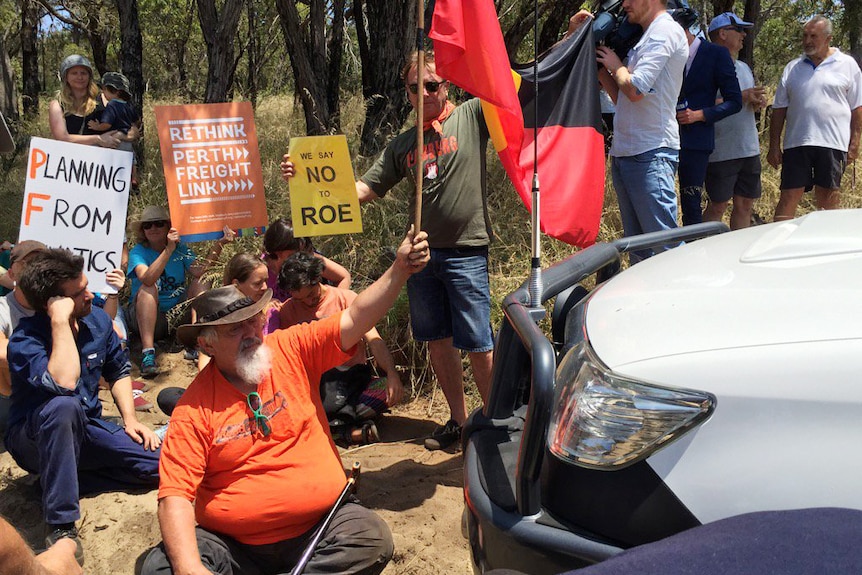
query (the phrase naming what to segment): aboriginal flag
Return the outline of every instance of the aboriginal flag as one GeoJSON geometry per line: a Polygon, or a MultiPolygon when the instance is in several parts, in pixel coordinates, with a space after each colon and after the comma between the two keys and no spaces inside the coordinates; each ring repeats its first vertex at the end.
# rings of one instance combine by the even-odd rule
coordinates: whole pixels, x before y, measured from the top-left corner
{"type": "Polygon", "coordinates": [[[541,190],[541,228],[547,234],[570,244],[585,247],[595,242],[601,216],[604,193],[605,163],[594,44],[590,25],[584,25],[572,36],[541,57],[538,66],[539,100],[537,117],[535,113],[534,73],[532,64],[510,67],[493,0],[436,0],[429,38],[434,40],[437,73],[482,100],[486,123],[502,163],[522,200],[529,209],[535,142],[533,128],[538,127],[538,168],[541,190]]]}

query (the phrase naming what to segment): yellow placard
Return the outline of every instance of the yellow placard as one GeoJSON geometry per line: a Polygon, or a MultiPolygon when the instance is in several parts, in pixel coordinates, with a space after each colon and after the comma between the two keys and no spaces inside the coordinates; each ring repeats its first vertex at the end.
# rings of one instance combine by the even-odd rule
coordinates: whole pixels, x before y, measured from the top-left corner
{"type": "Polygon", "coordinates": [[[290,194],[292,218],[294,233],[297,237],[358,233],[362,232],[361,214],[355,186],[355,180],[345,135],[290,138],[289,148],[291,159],[294,163],[296,172],[290,183],[290,194]]]}

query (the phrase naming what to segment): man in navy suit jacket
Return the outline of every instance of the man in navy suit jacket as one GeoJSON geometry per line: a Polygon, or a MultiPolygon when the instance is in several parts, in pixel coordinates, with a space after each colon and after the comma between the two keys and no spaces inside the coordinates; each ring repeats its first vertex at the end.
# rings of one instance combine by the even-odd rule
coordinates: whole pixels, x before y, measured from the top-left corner
{"type": "Polygon", "coordinates": [[[704,184],[709,157],[714,147],[714,123],[741,110],[742,97],[733,61],[727,48],[713,44],[693,34],[691,30],[697,31],[698,19],[697,13],[688,8],[672,10],[672,16],[684,29],[689,45],[689,57],[677,106],[681,145],[679,168],[680,200],[682,211],[683,226],[702,222],[702,200],[704,184]],[[717,100],[719,90],[722,98],[717,100]]]}

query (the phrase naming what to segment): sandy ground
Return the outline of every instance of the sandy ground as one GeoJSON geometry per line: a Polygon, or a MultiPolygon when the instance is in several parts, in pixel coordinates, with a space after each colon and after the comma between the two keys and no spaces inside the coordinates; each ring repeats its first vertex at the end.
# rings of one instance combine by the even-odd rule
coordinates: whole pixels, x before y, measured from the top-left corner
{"type": "MultiPolygon", "coordinates": [[[[410,574],[471,574],[468,546],[460,530],[463,507],[461,454],[455,451],[428,452],[421,442],[443,418],[443,413],[429,414],[429,402],[420,398],[401,406],[377,421],[383,443],[343,451],[342,456],[346,467],[358,460],[362,465],[359,496],[365,505],[377,512],[390,525],[395,543],[395,555],[383,575],[410,574]]],[[[146,551],[161,540],[156,514],[156,490],[142,493],[106,493],[81,500],[82,520],[78,523],[85,554],[85,572],[91,574],[135,574],[146,551]]],[[[37,549],[43,545],[45,529],[42,519],[38,479],[19,469],[0,442],[0,513],[19,529],[30,544],[37,549]]],[[[162,353],[159,360],[164,373],[154,380],[155,388],[145,394],[153,403],[159,390],[170,385],[186,386],[194,374],[191,363],[182,359],[182,353],[162,353]]],[[[149,412],[139,412],[139,419],[155,428],[168,420],[157,407],[149,412]]],[[[116,414],[109,394],[104,391],[102,397],[106,415],[116,414]]]]}

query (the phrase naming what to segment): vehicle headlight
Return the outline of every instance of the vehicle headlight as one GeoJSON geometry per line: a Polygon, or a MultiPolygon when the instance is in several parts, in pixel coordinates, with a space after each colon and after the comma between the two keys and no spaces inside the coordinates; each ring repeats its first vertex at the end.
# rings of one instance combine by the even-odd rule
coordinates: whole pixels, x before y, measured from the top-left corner
{"type": "Polygon", "coordinates": [[[550,452],[563,460],[588,468],[607,469],[624,467],[647,457],[664,445],[676,439],[706,419],[715,407],[716,399],[712,394],[691,390],[666,388],[614,374],[596,358],[588,342],[584,342],[567,353],[557,370],[554,407],[548,437],[550,452]]]}

